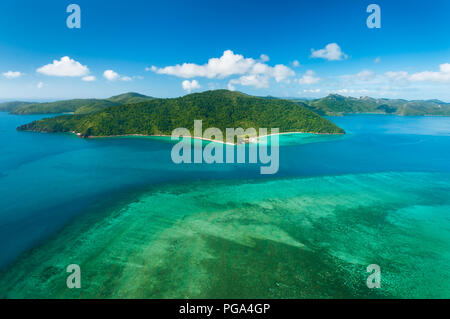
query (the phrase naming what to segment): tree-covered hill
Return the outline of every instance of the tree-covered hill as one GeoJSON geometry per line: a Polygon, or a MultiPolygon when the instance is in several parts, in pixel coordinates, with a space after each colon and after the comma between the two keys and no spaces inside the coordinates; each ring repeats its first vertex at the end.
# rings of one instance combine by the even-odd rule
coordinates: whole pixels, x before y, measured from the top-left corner
{"type": "Polygon", "coordinates": [[[189,129],[193,135],[194,120],[202,120],[204,129],[212,127],[218,128],[225,133],[226,128],[279,128],[281,132],[306,132],[340,134],[345,132],[328,120],[309,110],[303,105],[286,100],[261,98],[224,90],[217,90],[194,94],[178,98],[168,99],[153,99],[146,102],[109,107],[95,113],[80,115],[65,115],[33,122],[17,129],[47,132],[76,132],[84,136],[106,136],[135,134],[150,135],[170,135],[174,129],[183,127],[189,129]]]}
{"type": "Polygon", "coordinates": [[[109,101],[118,103],[123,104],[128,104],[144,102],[154,99],[155,98],[151,97],[137,93],[132,92],[128,92],[130,93],[127,93],[111,97],[107,99],[109,101]]]}
{"type": "Polygon", "coordinates": [[[111,106],[116,106],[147,101],[154,98],[136,93],[127,93],[106,99],[76,99],[42,103],[11,102],[0,104],[0,111],[6,111],[15,114],[25,115],[26,114],[51,114],[66,113],[85,114],[95,112],[111,106]]]}
{"type": "Polygon", "coordinates": [[[34,103],[29,102],[15,101],[11,102],[8,102],[0,103],[0,112],[11,112],[16,109],[20,107],[29,105],[34,103]]]}
{"type": "Polygon", "coordinates": [[[303,100],[295,100],[297,101],[306,104],[309,109],[321,115],[335,115],[357,113],[373,113],[386,114],[409,115],[433,115],[450,116],[450,103],[446,103],[438,100],[423,100],[411,101],[400,99],[376,99],[368,97],[362,97],[358,98],[341,96],[336,94],[331,94],[326,97],[309,101],[303,100]]]}

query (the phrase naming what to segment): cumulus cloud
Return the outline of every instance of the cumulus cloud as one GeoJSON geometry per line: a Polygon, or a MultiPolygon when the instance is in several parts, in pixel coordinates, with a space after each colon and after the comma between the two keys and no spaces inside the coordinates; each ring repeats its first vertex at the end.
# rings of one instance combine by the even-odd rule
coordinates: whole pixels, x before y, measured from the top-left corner
{"type": "Polygon", "coordinates": [[[193,81],[186,80],[182,82],[182,88],[186,91],[190,93],[191,92],[196,89],[202,88],[201,87],[201,86],[197,80],[191,80],[193,81]]]}
{"type": "Polygon", "coordinates": [[[242,77],[234,80],[232,84],[253,83],[255,87],[261,87],[261,79],[272,78],[279,82],[287,80],[290,77],[295,75],[294,71],[285,65],[279,64],[273,67],[263,62],[268,62],[269,57],[265,55],[261,55],[260,60],[256,60],[252,58],[247,58],[230,50],[226,50],[220,58],[210,58],[206,64],[200,65],[192,63],[186,63],[160,68],[153,66],[145,70],[154,72],[158,74],[165,74],[185,78],[201,77],[222,79],[234,75],[241,75],[242,77]]]}
{"type": "Polygon", "coordinates": [[[308,70],[298,81],[299,84],[308,85],[314,84],[320,81],[320,77],[316,77],[315,72],[312,70],[308,70]]]}
{"type": "Polygon", "coordinates": [[[96,81],[96,77],[91,75],[92,76],[86,76],[81,79],[86,82],[91,82],[96,81]]]}
{"type": "Polygon", "coordinates": [[[133,80],[133,78],[128,76],[122,76],[113,70],[106,70],[105,72],[104,70],[103,77],[105,78],[109,81],[115,81],[119,80],[122,81],[129,82],[133,80]]]}
{"type": "Polygon", "coordinates": [[[83,65],[67,56],[65,56],[58,60],[54,60],[53,63],[49,64],[37,69],[37,72],[48,76],[67,77],[80,77],[88,75],[90,71],[88,67],[83,65]]]}
{"type": "Polygon", "coordinates": [[[403,81],[403,82],[407,81],[412,82],[425,82],[446,83],[450,83],[450,63],[444,63],[439,66],[439,71],[424,71],[411,74],[405,71],[389,71],[385,73],[386,77],[394,81],[398,82],[403,81]]]}
{"type": "Polygon", "coordinates": [[[116,72],[112,70],[106,70],[105,72],[104,70],[103,76],[109,81],[114,81],[119,79],[119,74],[116,72]]]}
{"type": "Polygon", "coordinates": [[[292,62],[292,66],[295,67],[299,67],[300,66],[300,62],[297,60],[295,60],[292,62]]]}
{"type": "Polygon", "coordinates": [[[312,49],[311,52],[312,52],[311,57],[314,58],[320,58],[325,59],[331,61],[342,60],[347,58],[348,56],[344,53],[342,51],[340,47],[337,43],[330,43],[323,49],[316,50],[312,49]]]}
{"type": "Polygon", "coordinates": [[[420,82],[427,81],[445,83],[449,83],[450,81],[450,63],[446,63],[440,65],[439,71],[426,71],[413,74],[410,76],[410,80],[414,82],[420,82]]]}
{"type": "Polygon", "coordinates": [[[279,64],[274,67],[269,69],[269,70],[266,74],[273,77],[277,82],[280,82],[285,80],[290,77],[295,76],[295,72],[285,65],[279,64]]]}
{"type": "Polygon", "coordinates": [[[21,72],[15,71],[10,71],[2,73],[3,76],[9,79],[14,79],[19,77],[23,75],[21,72]]]}
{"type": "Polygon", "coordinates": [[[223,53],[222,57],[209,59],[208,64],[200,65],[192,63],[184,63],[181,65],[169,66],[162,68],[158,68],[153,66],[149,69],[159,74],[163,74],[172,75],[184,78],[200,77],[215,78],[224,78],[228,76],[247,73],[256,62],[254,59],[249,58],[245,58],[241,55],[235,54],[230,50],[228,50],[223,53]]]}
{"type": "Polygon", "coordinates": [[[267,76],[255,74],[251,74],[253,75],[248,75],[242,76],[239,78],[230,80],[228,84],[228,89],[232,90],[232,91],[236,90],[235,85],[249,86],[252,86],[256,88],[268,88],[269,86],[269,79],[267,76]]]}
{"type": "Polygon", "coordinates": [[[44,87],[44,83],[43,82],[39,82],[37,85],[38,90],[39,89],[42,89],[44,87]]]}

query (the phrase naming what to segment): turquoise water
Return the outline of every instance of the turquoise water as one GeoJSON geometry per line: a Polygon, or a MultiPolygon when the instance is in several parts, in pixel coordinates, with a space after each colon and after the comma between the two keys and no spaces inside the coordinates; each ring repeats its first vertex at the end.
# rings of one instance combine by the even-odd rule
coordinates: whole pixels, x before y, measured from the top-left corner
{"type": "Polygon", "coordinates": [[[16,116],[0,113],[0,143],[2,147],[0,162],[0,297],[81,298],[118,297],[160,298],[231,297],[256,298],[360,297],[367,298],[391,297],[438,298],[450,297],[450,194],[450,117],[405,117],[374,115],[361,115],[329,118],[348,132],[347,136],[280,136],[280,171],[275,176],[261,176],[258,165],[174,165],[170,157],[171,143],[164,139],[144,138],[123,138],[84,140],[65,134],[44,134],[14,131],[16,126],[40,117],[16,116]],[[78,263],[83,271],[83,289],[71,291],[65,287],[65,266],[78,263]],[[382,271],[382,289],[370,291],[365,285],[367,264],[380,264],[382,271]]]}

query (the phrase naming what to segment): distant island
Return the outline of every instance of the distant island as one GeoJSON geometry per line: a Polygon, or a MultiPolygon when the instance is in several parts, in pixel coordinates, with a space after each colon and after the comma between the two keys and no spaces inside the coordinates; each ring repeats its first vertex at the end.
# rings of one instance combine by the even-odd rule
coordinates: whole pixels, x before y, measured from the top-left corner
{"type": "Polygon", "coordinates": [[[446,103],[438,100],[416,100],[410,101],[402,99],[384,99],[386,98],[377,99],[365,96],[360,98],[346,97],[336,94],[331,94],[326,97],[312,100],[298,99],[291,99],[291,100],[302,104],[311,110],[321,115],[333,116],[347,114],[367,113],[384,114],[392,114],[404,116],[419,116],[423,115],[436,116],[450,116],[450,103],[446,103]]]}
{"type": "Polygon", "coordinates": [[[214,127],[224,131],[228,128],[269,128],[279,128],[280,133],[290,133],[345,134],[344,130],[307,108],[304,104],[282,99],[268,99],[225,90],[216,90],[201,93],[191,94],[178,98],[161,99],[151,98],[136,102],[105,107],[100,110],[86,114],[80,114],[76,111],[74,115],[64,115],[40,120],[18,127],[22,131],[57,132],[71,132],[83,137],[101,137],[108,136],[141,135],[153,136],[160,135],[170,135],[175,128],[186,128],[193,132],[194,120],[202,120],[205,128],[214,127]]]}
{"type": "Polygon", "coordinates": [[[0,103],[0,111],[9,112],[12,114],[24,115],[37,114],[52,114],[65,113],[84,114],[91,113],[113,106],[118,106],[133,103],[138,103],[148,101],[154,99],[151,97],[136,93],[127,93],[105,99],[75,99],[44,103],[20,102],[21,101],[0,103]]]}

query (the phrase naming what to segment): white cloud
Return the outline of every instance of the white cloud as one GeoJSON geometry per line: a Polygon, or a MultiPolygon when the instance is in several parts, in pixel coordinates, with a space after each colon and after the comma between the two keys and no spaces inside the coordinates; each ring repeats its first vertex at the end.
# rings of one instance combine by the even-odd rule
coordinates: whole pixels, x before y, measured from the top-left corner
{"type": "Polygon", "coordinates": [[[260,60],[263,62],[268,62],[270,60],[269,56],[265,54],[261,54],[260,56],[260,60]]]}
{"type": "Polygon", "coordinates": [[[148,71],[152,71],[156,73],[158,69],[157,67],[153,66],[149,67],[147,67],[146,66],[145,71],[150,72],[148,71]]]}
{"type": "Polygon", "coordinates": [[[37,85],[38,90],[39,89],[42,89],[44,87],[44,83],[43,82],[39,82],[37,85]]]}
{"type": "Polygon", "coordinates": [[[299,67],[300,66],[300,62],[297,60],[295,60],[292,62],[292,66],[295,67],[299,67]]]}
{"type": "Polygon", "coordinates": [[[344,53],[343,53],[341,49],[337,43],[329,43],[324,49],[316,50],[312,49],[311,52],[312,52],[311,57],[314,58],[322,58],[331,61],[342,60],[347,58],[348,56],[344,53]]]}
{"type": "Polygon", "coordinates": [[[92,76],[86,76],[81,79],[86,82],[91,82],[96,81],[96,77],[91,75],[92,76]]]}
{"type": "Polygon", "coordinates": [[[114,81],[121,80],[119,81],[129,82],[133,80],[133,78],[128,76],[122,76],[113,70],[105,70],[103,74],[104,78],[105,78],[109,81],[114,81]]]}
{"type": "Polygon", "coordinates": [[[256,62],[254,59],[249,58],[245,58],[241,55],[233,53],[231,50],[227,50],[223,54],[221,58],[210,58],[207,64],[201,65],[190,63],[184,63],[181,65],[169,66],[162,68],[151,67],[151,70],[159,74],[163,74],[172,75],[184,78],[200,77],[215,78],[224,78],[228,76],[247,73],[256,62]]]}
{"type": "Polygon", "coordinates": [[[391,80],[398,82],[403,81],[403,82],[407,81],[414,82],[423,82],[446,83],[450,83],[450,63],[444,63],[439,66],[439,71],[427,71],[419,72],[411,74],[405,71],[396,71],[398,72],[389,71],[384,74],[391,80]]]}
{"type": "Polygon", "coordinates": [[[67,77],[79,77],[88,75],[90,71],[87,66],[83,66],[83,65],[67,56],[65,56],[58,60],[54,60],[53,63],[49,64],[37,69],[37,72],[46,75],[50,76],[67,77]]]}
{"type": "Polygon", "coordinates": [[[308,70],[298,81],[299,84],[309,85],[314,84],[320,81],[320,78],[315,76],[315,72],[311,70],[308,70]]]}
{"type": "Polygon", "coordinates": [[[197,80],[191,80],[193,81],[186,80],[182,82],[182,88],[186,91],[190,93],[191,92],[196,89],[202,88],[201,87],[201,86],[197,80]]]}
{"type": "Polygon", "coordinates": [[[114,81],[119,79],[119,74],[116,72],[112,70],[106,70],[105,72],[104,70],[103,76],[109,81],[114,81]]]}
{"type": "Polygon", "coordinates": [[[402,71],[393,72],[395,71],[389,71],[384,74],[386,75],[388,79],[396,81],[407,80],[409,76],[408,72],[402,71]]]}
{"type": "Polygon", "coordinates": [[[429,81],[432,82],[449,83],[450,81],[450,63],[444,63],[446,64],[441,64],[440,67],[439,71],[435,72],[436,71],[426,71],[418,73],[412,74],[410,77],[410,81],[417,82],[429,81]]]}
{"type": "Polygon", "coordinates": [[[241,77],[237,79],[233,79],[229,81],[228,86],[229,89],[234,91],[236,89],[235,86],[236,85],[248,86],[252,86],[256,88],[268,88],[269,86],[269,79],[267,76],[255,74],[251,74],[253,75],[249,75],[241,76],[241,77]]]}
{"type": "Polygon", "coordinates": [[[364,70],[360,72],[355,75],[361,80],[364,81],[368,81],[374,78],[374,72],[373,72],[369,70],[364,70]]]}
{"type": "Polygon", "coordinates": [[[316,89],[304,89],[303,92],[306,93],[320,93],[321,91],[322,90],[318,88],[316,89]]]}
{"type": "Polygon", "coordinates": [[[3,76],[9,79],[14,79],[19,77],[23,75],[21,72],[15,71],[10,71],[2,73],[3,76]]]}
{"type": "Polygon", "coordinates": [[[272,68],[269,67],[268,75],[273,77],[278,82],[279,82],[283,81],[292,76],[295,76],[295,72],[285,65],[279,64],[272,68]]]}
{"type": "Polygon", "coordinates": [[[365,87],[369,85],[381,85],[387,82],[386,76],[381,74],[377,74],[370,70],[366,69],[354,74],[345,74],[340,76],[334,77],[339,81],[339,85],[343,87],[354,87],[363,86],[365,87]]]}
{"type": "Polygon", "coordinates": [[[158,68],[154,66],[145,69],[148,71],[152,71],[159,74],[165,74],[185,78],[203,77],[210,78],[218,78],[220,79],[235,75],[262,75],[274,78],[278,82],[284,81],[289,77],[294,76],[295,72],[288,67],[280,64],[272,67],[262,62],[267,61],[268,57],[264,55],[261,56],[261,62],[251,58],[245,58],[244,56],[237,54],[230,50],[226,50],[220,58],[213,58],[209,59],[207,64],[200,65],[191,63],[185,63],[172,66],[168,66],[163,68],[158,68]]]}

